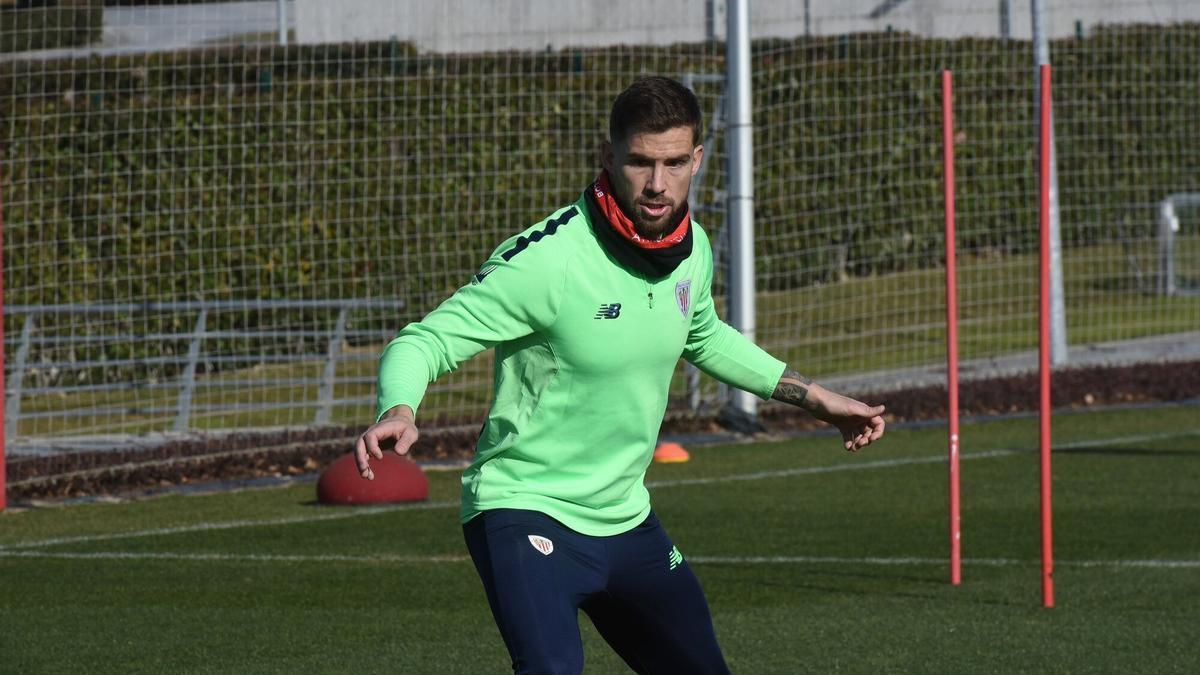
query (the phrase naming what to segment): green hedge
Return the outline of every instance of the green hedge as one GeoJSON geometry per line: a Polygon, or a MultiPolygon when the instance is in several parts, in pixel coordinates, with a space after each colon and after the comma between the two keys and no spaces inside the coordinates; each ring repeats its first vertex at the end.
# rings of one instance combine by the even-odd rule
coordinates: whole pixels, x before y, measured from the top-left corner
{"type": "MultiPolygon", "coordinates": [[[[404,297],[411,310],[387,325],[418,317],[461,283],[497,242],[576,195],[593,175],[611,98],[638,73],[723,72],[723,46],[717,44],[473,56],[422,56],[400,43],[241,48],[0,65],[0,117],[6,124],[5,286],[8,303],[84,303],[186,299],[404,297]]],[[[940,265],[942,245],[940,70],[954,69],[957,87],[959,245],[967,252],[994,255],[1030,250],[1037,238],[1031,50],[1026,42],[975,39],[929,40],[891,34],[757,42],[754,49],[756,205],[760,289],[780,289],[940,265]]],[[[1086,39],[1055,42],[1056,112],[1064,239],[1069,246],[1109,241],[1153,226],[1152,205],[1169,192],[1200,189],[1200,25],[1100,30],[1086,39]]],[[[699,90],[706,110],[717,100],[715,86],[699,90]]],[[[718,232],[723,218],[710,213],[704,224],[718,232]]]]}
{"type": "Polygon", "coordinates": [[[103,8],[101,3],[87,0],[59,1],[55,7],[6,8],[0,11],[0,53],[18,52],[89,45],[100,38],[103,25],[103,8]]]}

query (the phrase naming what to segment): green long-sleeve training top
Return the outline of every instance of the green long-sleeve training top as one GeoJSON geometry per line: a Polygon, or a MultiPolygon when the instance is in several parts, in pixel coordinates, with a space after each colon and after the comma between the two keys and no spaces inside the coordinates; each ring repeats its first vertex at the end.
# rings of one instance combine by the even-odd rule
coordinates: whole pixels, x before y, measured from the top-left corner
{"type": "Polygon", "coordinates": [[[402,403],[416,411],[429,383],[480,352],[495,347],[494,400],[477,444],[476,456],[462,477],[462,523],[490,508],[514,508],[541,511],[583,534],[606,536],[630,530],[648,516],[650,503],[644,480],[666,407],[671,376],[681,356],[711,376],[767,400],[786,367],[717,317],[711,296],[712,252],[705,232],[693,222],[693,252],[670,275],[652,280],[618,263],[597,237],[591,217],[583,198],[501,244],[472,279],[421,321],[407,325],[381,354],[377,416],[402,403]]]}

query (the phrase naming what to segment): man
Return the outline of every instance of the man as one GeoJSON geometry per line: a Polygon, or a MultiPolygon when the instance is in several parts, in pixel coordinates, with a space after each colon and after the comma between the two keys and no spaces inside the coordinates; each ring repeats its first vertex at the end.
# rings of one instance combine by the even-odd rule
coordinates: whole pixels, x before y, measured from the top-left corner
{"type": "Polygon", "coordinates": [[[494,400],[478,442],[475,459],[463,476],[461,519],[467,544],[516,672],[578,673],[584,664],[577,615],[580,608],[635,672],[727,672],[700,584],[653,514],[643,482],[666,406],[671,375],[681,356],[719,380],[767,398],[793,403],[841,430],[844,448],[854,452],[883,436],[883,410],[830,392],[790,369],[717,318],[710,293],[712,262],[708,238],[690,216],[686,197],[702,157],[700,108],[692,92],[670,79],[654,77],[639,80],[616,98],[610,120],[610,141],[602,147],[603,171],[578,200],[500,245],[471,281],[421,321],[407,326],[381,355],[378,420],[356,443],[356,459],[363,478],[373,479],[368,457],[382,458],[381,449],[392,444],[403,455],[416,440],[415,412],[428,383],[485,349],[495,347],[494,400]]]}

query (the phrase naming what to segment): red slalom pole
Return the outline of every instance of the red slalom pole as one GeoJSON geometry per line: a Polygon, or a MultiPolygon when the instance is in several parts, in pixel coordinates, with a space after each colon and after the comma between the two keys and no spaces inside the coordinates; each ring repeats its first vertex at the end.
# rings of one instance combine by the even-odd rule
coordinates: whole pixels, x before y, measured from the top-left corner
{"type": "Polygon", "coordinates": [[[1040,65],[1041,96],[1040,101],[1040,140],[1039,144],[1040,166],[1039,176],[1040,188],[1040,326],[1039,363],[1040,385],[1040,500],[1042,543],[1042,586],[1043,606],[1049,608],[1054,606],[1052,521],[1051,495],[1052,487],[1051,460],[1051,394],[1050,335],[1050,189],[1049,183],[1051,128],[1051,65],[1040,65]]]}
{"type": "Polygon", "coordinates": [[[943,143],[945,221],[945,271],[946,297],[949,464],[950,576],[952,586],[961,584],[961,527],[959,462],[958,355],[956,266],[954,147],[953,98],[953,83],[951,71],[945,69],[942,73],[943,143]]]}

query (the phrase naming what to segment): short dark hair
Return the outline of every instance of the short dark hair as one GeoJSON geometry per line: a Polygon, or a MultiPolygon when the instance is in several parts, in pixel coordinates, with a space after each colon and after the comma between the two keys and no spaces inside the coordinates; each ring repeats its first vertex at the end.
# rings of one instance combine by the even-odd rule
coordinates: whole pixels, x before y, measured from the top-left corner
{"type": "Polygon", "coordinates": [[[610,141],[614,143],[624,140],[637,133],[661,133],[677,127],[691,127],[693,134],[693,144],[697,146],[701,142],[702,117],[698,101],[692,91],[675,80],[658,76],[638,78],[617,97],[612,106],[609,124],[610,141]]]}

